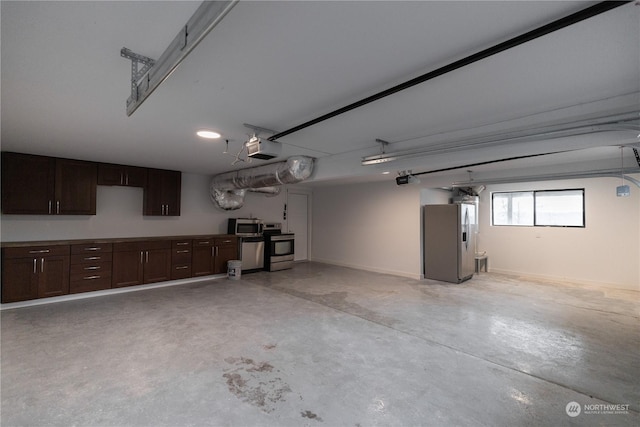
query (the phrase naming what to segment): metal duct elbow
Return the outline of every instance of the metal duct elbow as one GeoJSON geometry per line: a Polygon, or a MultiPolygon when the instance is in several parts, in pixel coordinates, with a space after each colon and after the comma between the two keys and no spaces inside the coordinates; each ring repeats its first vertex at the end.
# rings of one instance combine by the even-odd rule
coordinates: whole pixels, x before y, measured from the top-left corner
{"type": "Polygon", "coordinates": [[[285,161],[216,175],[212,179],[210,186],[210,193],[212,201],[223,210],[235,210],[243,207],[246,191],[251,191],[276,195],[280,192],[280,184],[294,184],[308,179],[313,172],[314,159],[307,156],[292,156],[285,161]]]}
{"type": "Polygon", "coordinates": [[[244,198],[247,190],[219,190],[214,188],[210,188],[210,196],[213,203],[217,206],[223,210],[227,211],[240,209],[244,204],[244,198]]]}

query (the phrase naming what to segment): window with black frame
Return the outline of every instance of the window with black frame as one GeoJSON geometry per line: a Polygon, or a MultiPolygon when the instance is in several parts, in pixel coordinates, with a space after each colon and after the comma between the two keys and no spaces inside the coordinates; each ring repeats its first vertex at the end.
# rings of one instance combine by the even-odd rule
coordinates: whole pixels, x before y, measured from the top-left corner
{"type": "Polygon", "coordinates": [[[585,227],[585,189],[563,189],[559,190],[522,191],[512,192],[492,192],[492,226],[533,226],[556,227],[585,227]]]}

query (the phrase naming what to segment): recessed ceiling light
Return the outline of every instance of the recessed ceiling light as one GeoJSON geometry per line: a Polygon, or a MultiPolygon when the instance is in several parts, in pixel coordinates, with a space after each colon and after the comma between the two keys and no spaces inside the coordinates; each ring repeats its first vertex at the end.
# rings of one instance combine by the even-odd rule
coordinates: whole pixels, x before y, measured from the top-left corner
{"type": "Polygon", "coordinates": [[[387,175],[385,174],[390,174],[390,172],[389,171],[385,171],[381,173],[383,174],[387,175]]]}
{"type": "Polygon", "coordinates": [[[203,138],[210,139],[216,139],[221,137],[222,136],[218,133],[213,131],[207,130],[201,130],[197,132],[197,135],[203,138]]]}

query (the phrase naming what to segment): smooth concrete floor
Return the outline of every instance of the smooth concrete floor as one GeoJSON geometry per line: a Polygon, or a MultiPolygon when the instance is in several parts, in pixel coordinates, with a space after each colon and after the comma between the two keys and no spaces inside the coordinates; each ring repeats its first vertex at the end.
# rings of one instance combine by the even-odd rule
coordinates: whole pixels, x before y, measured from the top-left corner
{"type": "Polygon", "coordinates": [[[460,285],[426,280],[422,281],[315,263],[302,263],[287,271],[244,275],[237,281],[222,279],[3,311],[1,330],[1,426],[398,426],[481,426],[640,425],[640,349],[638,292],[601,290],[586,286],[522,280],[485,272],[460,285]],[[581,414],[571,418],[566,412],[571,401],[580,405],[581,414]]]}

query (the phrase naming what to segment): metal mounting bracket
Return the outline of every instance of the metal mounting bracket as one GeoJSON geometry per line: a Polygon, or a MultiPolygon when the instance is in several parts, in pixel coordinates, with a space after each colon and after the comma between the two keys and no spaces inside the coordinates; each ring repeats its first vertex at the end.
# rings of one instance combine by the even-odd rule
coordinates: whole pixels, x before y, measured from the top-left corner
{"type": "Polygon", "coordinates": [[[125,47],[123,47],[120,52],[121,56],[131,60],[131,95],[130,102],[138,101],[138,83],[143,77],[151,68],[155,64],[155,60],[136,53],[125,47]],[[142,64],[142,68],[138,67],[142,64]]]}
{"type": "Polygon", "coordinates": [[[377,139],[374,141],[381,144],[381,154],[386,154],[385,151],[385,147],[389,145],[391,143],[389,142],[381,139],[377,139]]]}
{"type": "Polygon", "coordinates": [[[134,112],[159,85],[166,80],[173,71],[181,64],[184,59],[225,16],[240,0],[220,1],[203,1],[188,21],[180,30],[171,43],[156,61],[134,53],[124,47],[121,51],[121,56],[132,60],[132,77],[131,96],[126,103],[127,115],[131,116],[134,112]],[[143,64],[142,68],[138,69],[139,64],[143,64]]]}

